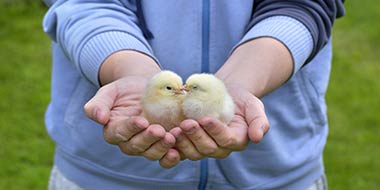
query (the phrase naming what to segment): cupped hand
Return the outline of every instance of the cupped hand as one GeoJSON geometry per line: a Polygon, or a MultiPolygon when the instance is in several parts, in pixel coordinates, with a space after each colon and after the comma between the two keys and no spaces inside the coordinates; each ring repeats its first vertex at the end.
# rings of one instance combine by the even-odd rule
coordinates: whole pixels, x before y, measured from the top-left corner
{"type": "Polygon", "coordinates": [[[176,148],[180,153],[182,159],[199,160],[205,157],[222,158],[226,158],[231,152],[244,150],[247,146],[250,139],[255,143],[259,143],[269,129],[269,122],[266,116],[263,103],[256,97],[243,88],[237,86],[229,85],[228,88],[230,94],[234,100],[236,106],[235,114],[231,122],[227,125],[216,119],[211,117],[204,117],[197,121],[189,119],[182,122],[180,126],[169,131],[176,137],[176,148]]]}
{"type": "Polygon", "coordinates": [[[104,126],[103,131],[104,138],[107,142],[118,146],[122,152],[128,155],[143,156],[148,159],[153,160],[159,160],[161,166],[165,168],[169,168],[174,166],[179,163],[180,159],[178,151],[172,148],[174,146],[176,139],[171,133],[165,131],[163,127],[155,124],[151,125],[145,118],[141,116],[142,109],[140,103],[140,99],[148,81],[145,77],[132,76],[119,79],[100,88],[96,94],[84,107],[86,113],[88,117],[104,126]]]}

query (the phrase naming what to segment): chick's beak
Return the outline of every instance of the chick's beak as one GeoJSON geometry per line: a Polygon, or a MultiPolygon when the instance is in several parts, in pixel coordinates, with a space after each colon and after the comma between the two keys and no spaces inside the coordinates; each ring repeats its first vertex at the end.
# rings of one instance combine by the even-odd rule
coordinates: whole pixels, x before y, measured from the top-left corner
{"type": "Polygon", "coordinates": [[[177,89],[174,91],[176,95],[184,95],[186,92],[184,88],[182,87],[178,89],[177,89]]]}
{"type": "Polygon", "coordinates": [[[190,87],[185,84],[181,89],[182,89],[186,92],[189,92],[190,91],[190,87]]]}

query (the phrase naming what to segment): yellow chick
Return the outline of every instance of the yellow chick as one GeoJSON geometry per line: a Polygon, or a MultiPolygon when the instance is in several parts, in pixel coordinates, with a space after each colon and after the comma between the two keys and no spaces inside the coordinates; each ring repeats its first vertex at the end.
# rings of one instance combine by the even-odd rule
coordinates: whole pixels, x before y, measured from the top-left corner
{"type": "Polygon", "coordinates": [[[152,77],[148,83],[145,91],[141,99],[142,108],[144,117],[152,124],[160,124],[168,131],[173,128],[179,126],[180,122],[184,120],[183,112],[182,111],[181,106],[183,98],[185,92],[182,87],[183,83],[182,78],[175,73],[171,71],[162,71],[152,77]]]}
{"type": "Polygon", "coordinates": [[[211,74],[206,74],[193,74],[188,78],[184,87],[187,92],[182,104],[183,114],[188,118],[197,120],[203,117],[208,116],[215,117],[227,125],[231,120],[234,115],[235,111],[235,105],[224,84],[220,79],[211,74]]]}

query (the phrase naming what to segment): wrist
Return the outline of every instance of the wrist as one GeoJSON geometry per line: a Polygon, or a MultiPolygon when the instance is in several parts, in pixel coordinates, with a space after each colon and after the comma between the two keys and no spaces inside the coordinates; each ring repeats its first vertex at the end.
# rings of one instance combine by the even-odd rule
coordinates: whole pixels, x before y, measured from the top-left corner
{"type": "Polygon", "coordinates": [[[128,76],[139,76],[149,78],[160,71],[160,67],[158,65],[154,60],[154,59],[147,55],[137,51],[131,50],[125,50],[119,51],[114,53],[107,58],[102,64],[99,73],[99,80],[102,86],[109,83],[121,78],[128,76]]]}
{"type": "Polygon", "coordinates": [[[227,84],[233,84],[241,87],[258,97],[261,97],[273,90],[285,82],[291,76],[293,67],[292,60],[290,53],[286,47],[282,43],[275,39],[267,37],[254,39],[243,44],[236,48],[223,66],[218,71],[216,75],[227,84]]]}

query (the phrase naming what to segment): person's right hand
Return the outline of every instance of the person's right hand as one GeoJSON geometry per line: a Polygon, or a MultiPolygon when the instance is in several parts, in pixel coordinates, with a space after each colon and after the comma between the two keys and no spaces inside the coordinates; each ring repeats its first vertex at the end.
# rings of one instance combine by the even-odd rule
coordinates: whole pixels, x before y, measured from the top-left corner
{"type": "Polygon", "coordinates": [[[85,112],[88,117],[104,126],[103,131],[104,138],[107,142],[118,146],[123,153],[130,155],[143,156],[151,160],[159,160],[161,166],[165,168],[173,167],[180,162],[180,157],[178,151],[173,148],[175,141],[175,137],[161,126],[156,124],[151,125],[141,114],[142,109],[140,103],[140,98],[148,81],[145,77],[130,76],[119,79],[100,88],[96,94],[84,107],[85,112]]]}

